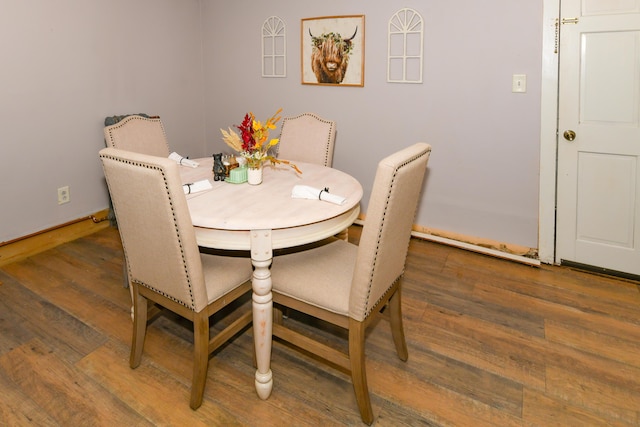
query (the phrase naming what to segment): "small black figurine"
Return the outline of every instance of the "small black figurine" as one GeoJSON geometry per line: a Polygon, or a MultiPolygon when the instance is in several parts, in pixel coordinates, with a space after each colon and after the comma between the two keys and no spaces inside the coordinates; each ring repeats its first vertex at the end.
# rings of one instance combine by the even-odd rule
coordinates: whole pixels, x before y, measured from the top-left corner
{"type": "Polygon", "coordinates": [[[222,158],[222,153],[213,154],[214,161],[213,164],[214,181],[218,181],[220,180],[224,181],[226,177],[226,169],[223,163],[222,158]]]}

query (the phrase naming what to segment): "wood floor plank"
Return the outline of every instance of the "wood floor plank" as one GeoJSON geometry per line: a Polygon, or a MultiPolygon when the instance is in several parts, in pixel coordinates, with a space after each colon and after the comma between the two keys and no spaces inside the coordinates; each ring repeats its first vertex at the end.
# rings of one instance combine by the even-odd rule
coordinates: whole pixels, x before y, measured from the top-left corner
{"type": "MultiPolygon", "coordinates": [[[[2,317],[7,320],[1,324],[11,331],[2,334],[3,339],[0,345],[0,350],[12,337],[17,337],[16,342],[22,344],[29,338],[39,337],[42,341],[52,346],[56,346],[59,351],[64,353],[64,357],[72,363],[76,360],[95,349],[105,341],[106,337],[54,304],[16,282],[12,279],[3,279],[4,285],[0,287],[0,309],[4,304],[7,308],[1,311],[2,317]]],[[[4,273],[0,271],[0,277],[6,277],[4,273]]]]}
{"type": "MultiPolygon", "coordinates": [[[[84,323],[106,334],[114,334],[123,341],[128,342],[130,338],[130,302],[125,303],[129,290],[119,287],[117,292],[124,294],[121,303],[116,303],[100,296],[97,284],[104,284],[104,281],[87,281],[77,277],[77,270],[63,263],[58,268],[47,265],[53,263],[45,258],[50,253],[52,259],[59,260],[58,253],[54,250],[4,267],[4,271],[31,291],[40,295],[51,303],[78,319],[83,319],[84,323]]],[[[117,288],[118,284],[110,283],[112,287],[117,288]]]]}
{"type": "MultiPolygon", "coordinates": [[[[572,373],[576,375],[596,378],[602,382],[626,391],[632,395],[640,395],[640,369],[632,365],[595,353],[553,341],[540,341],[534,357],[546,366],[572,373]]],[[[640,408],[640,404],[636,405],[640,408]]]]}
{"type": "Polygon", "coordinates": [[[550,365],[547,369],[547,381],[546,394],[555,397],[576,407],[583,408],[591,413],[602,417],[606,419],[631,425],[639,425],[638,411],[640,407],[640,394],[630,390],[621,388],[615,385],[591,376],[578,374],[569,370],[563,369],[550,365]]]}
{"type": "MultiPolygon", "coordinates": [[[[122,264],[123,260],[119,257],[91,262],[74,255],[75,251],[68,250],[75,243],[73,242],[52,250],[46,257],[37,257],[32,258],[43,271],[56,272],[72,279],[70,284],[87,289],[109,299],[116,304],[127,306],[131,304],[128,290],[122,293],[123,275],[122,264]],[[93,283],[107,283],[120,286],[93,287],[93,283]]],[[[88,257],[86,251],[83,256],[88,257]]]]}
{"type": "Polygon", "coordinates": [[[631,298],[637,300],[640,296],[640,291],[636,282],[574,269],[566,267],[543,265],[540,271],[544,273],[544,283],[551,285],[566,291],[582,293],[591,296],[595,299],[612,300],[624,303],[629,302],[631,298]]]}
{"type": "MultiPolygon", "coordinates": [[[[125,285],[125,280],[122,254],[104,259],[100,258],[91,262],[91,259],[99,256],[94,255],[89,251],[83,251],[79,244],[77,248],[71,247],[72,241],[67,248],[67,245],[60,249],[60,257],[65,261],[73,259],[81,254],[88,260],[77,267],[83,269],[76,276],[81,284],[92,288],[94,292],[118,304],[131,305],[130,292],[122,292],[121,288],[126,289],[125,285]],[[88,282],[96,282],[115,284],[120,286],[105,286],[98,288],[92,287],[88,282]]],[[[97,253],[99,248],[95,248],[97,253]]]]}
{"type": "Polygon", "coordinates": [[[81,244],[87,243],[95,245],[99,248],[103,248],[108,251],[114,251],[122,255],[122,246],[119,235],[119,230],[114,227],[109,227],[98,233],[93,233],[75,241],[81,244]]]}
{"type": "MultiPolygon", "coordinates": [[[[346,402],[353,401],[353,405],[331,404],[335,391],[325,393],[328,402],[321,406],[327,413],[316,408],[319,403],[317,399],[303,399],[308,379],[309,370],[294,371],[288,363],[284,368],[279,368],[277,355],[278,351],[274,350],[272,369],[282,373],[280,380],[302,385],[302,390],[290,390],[272,395],[265,403],[256,396],[253,378],[255,370],[252,363],[253,344],[251,336],[243,336],[234,340],[234,345],[214,354],[210,361],[207,385],[205,389],[205,406],[207,401],[213,401],[236,414],[242,425],[267,425],[279,426],[290,423],[295,419],[295,425],[324,426],[338,415],[337,419],[356,421],[359,417],[350,382],[344,383],[346,402]],[[295,412],[289,412],[290,402],[295,402],[295,412]],[[295,380],[296,372],[305,379],[295,380]],[[254,420],[264,420],[259,423],[254,424],[254,420]],[[237,352],[238,345],[243,350],[237,352]],[[264,421],[267,415],[269,422],[264,421]],[[275,413],[273,405],[278,409],[275,413]]],[[[154,321],[149,327],[142,360],[151,363],[188,389],[190,385],[193,347],[191,333],[183,334],[175,330],[183,327],[175,325],[168,317],[162,316],[154,321]]],[[[315,387],[314,392],[330,386],[335,386],[333,382],[328,382],[323,386],[315,387]]],[[[121,361],[110,362],[128,364],[124,352],[121,361]]],[[[311,365],[306,365],[307,369],[319,369],[311,365]]],[[[188,400],[184,400],[184,405],[188,407],[188,400]]],[[[286,354],[287,360],[293,356],[286,354]]]]}
{"type": "Polygon", "coordinates": [[[9,278],[0,271],[0,355],[5,353],[31,339],[35,336],[30,328],[32,326],[27,322],[25,322],[23,317],[18,314],[13,310],[12,306],[15,302],[16,293],[14,292],[15,282],[11,283],[9,278]]]}
{"type": "Polygon", "coordinates": [[[547,321],[546,326],[547,340],[565,345],[640,368],[640,325],[621,322],[598,315],[590,316],[590,319],[579,318],[561,322],[554,320],[547,321]]]}
{"type": "Polygon", "coordinates": [[[606,418],[600,417],[590,411],[572,405],[535,390],[525,389],[524,396],[524,405],[522,417],[524,422],[523,425],[534,427],[542,426],[549,427],[583,426],[596,427],[629,427],[629,423],[617,421],[606,418]]]}
{"type": "Polygon", "coordinates": [[[446,310],[438,307],[428,307],[421,324],[415,324],[405,325],[409,334],[415,337],[428,349],[519,383],[541,390],[544,386],[544,364],[537,359],[534,353],[540,349],[536,344],[538,337],[528,336],[516,331],[512,331],[499,325],[493,325],[475,318],[446,310]]]}
{"type": "MultiPolygon", "coordinates": [[[[454,288],[448,285],[448,279],[444,277],[438,278],[432,275],[426,295],[426,299],[432,304],[495,324],[503,325],[530,335],[542,337],[544,333],[544,318],[536,313],[524,311],[513,305],[504,304],[505,300],[510,296],[503,292],[503,299],[488,300],[483,299],[483,295],[478,295],[476,290],[478,285],[472,287],[454,288]]],[[[409,278],[405,281],[413,280],[409,278]]]]}
{"type": "MultiPolygon", "coordinates": [[[[402,308],[409,355],[407,363],[397,359],[387,320],[375,319],[366,336],[367,371],[376,427],[395,426],[640,426],[640,288],[637,283],[554,266],[532,267],[422,240],[411,239],[403,285],[402,308]]],[[[347,426],[362,425],[349,376],[277,341],[272,347],[273,394],[264,402],[256,396],[254,380],[252,329],[245,330],[211,357],[202,408],[192,412],[188,405],[192,370],[193,335],[191,322],[166,313],[150,322],[140,368],[131,370],[128,363],[132,327],[129,290],[122,287],[122,250],[117,230],[109,228],[0,268],[0,425],[132,425],[347,426]]],[[[289,320],[333,345],[345,348],[344,331],[292,315],[289,320]]],[[[354,226],[348,238],[356,244],[362,228],[354,226]]],[[[210,328],[214,331],[226,324],[224,319],[210,328]]]]}
{"type": "Polygon", "coordinates": [[[503,287],[499,287],[494,284],[490,285],[480,283],[475,286],[474,291],[475,297],[499,306],[512,307],[517,307],[517,312],[524,316],[536,315],[543,319],[542,330],[539,336],[543,338],[546,334],[546,326],[549,320],[555,320],[563,322],[578,316],[584,315],[584,312],[552,300],[546,299],[545,295],[540,293],[533,295],[529,293],[522,293],[515,289],[507,289],[503,287]]]}
{"type": "Polygon", "coordinates": [[[153,425],[176,425],[202,426],[213,425],[226,426],[241,425],[235,421],[235,417],[216,405],[206,404],[194,412],[189,406],[190,386],[179,381],[148,359],[144,359],[139,367],[134,370],[129,367],[128,362],[129,349],[118,343],[110,342],[78,362],[78,367],[82,372],[125,401],[136,411],[153,425]],[[170,411],[165,410],[170,407],[170,411]]]}
{"type": "MultiPolygon", "coordinates": [[[[311,358],[303,356],[296,350],[276,342],[274,347],[272,368],[275,377],[274,384],[280,384],[276,394],[280,395],[286,389],[286,396],[280,397],[289,401],[293,397],[307,408],[315,408],[313,415],[321,425],[332,420],[339,420],[345,425],[353,425],[360,422],[360,417],[352,385],[348,376],[311,358]]],[[[377,395],[372,395],[372,405],[380,404],[377,395]]]]}
{"type": "Polygon", "coordinates": [[[422,416],[414,412],[409,408],[394,404],[387,401],[380,409],[375,422],[375,427],[435,427],[441,425],[425,418],[422,416]]]}
{"type": "MultiPolygon", "coordinates": [[[[605,390],[611,395],[616,388],[612,383],[621,387],[618,397],[625,399],[637,408],[640,401],[637,391],[640,378],[640,371],[631,366],[619,363],[614,360],[603,359],[599,356],[594,355],[569,347],[551,342],[547,343],[543,340],[530,336],[526,341],[513,337],[509,339],[520,343],[519,347],[491,345],[492,340],[506,340],[506,331],[499,332],[495,329],[492,333],[493,337],[484,337],[478,336],[483,327],[474,323],[454,322],[442,323],[447,326],[449,330],[455,330],[462,336],[466,335],[473,336],[489,348],[493,347],[497,351],[490,351],[486,354],[482,353],[480,348],[464,354],[456,352],[452,353],[452,357],[466,359],[467,363],[483,367],[488,370],[494,370],[497,366],[491,366],[484,364],[492,357],[502,354],[503,360],[512,360],[516,359],[527,360],[527,364],[523,365],[546,367],[544,374],[539,375],[540,382],[533,382],[538,390],[548,389],[550,380],[548,376],[550,367],[554,373],[560,372],[571,373],[572,378],[584,378],[588,372],[603,379],[589,396],[590,401],[598,402],[598,392],[605,390]],[[462,326],[469,327],[466,333],[462,326]],[[470,353],[476,357],[469,357],[470,353]]],[[[472,341],[465,341],[459,348],[471,349],[475,347],[476,343],[472,341]]],[[[495,370],[497,375],[512,376],[512,370],[495,370]]],[[[622,421],[630,422],[635,415],[632,408],[625,408],[632,413],[622,421]]],[[[438,341],[436,333],[431,333],[430,337],[432,341],[438,341]]],[[[557,381],[559,385],[565,384],[570,380],[566,379],[557,381]]],[[[455,339],[449,336],[450,341],[448,347],[455,347],[451,343],[455,339]]],[[[431,316],[431,321],[437,320],[437,316],[431,316]]],[[[567,403],[577,403],[568,398],[567,403]]],[[[459,317],[451,317],[456,322],[459,317]]],[[[568,392],[567,396],[577,396],[568,392]]],[[[521,379],[526,385],[525,378],[521,379]]],[[[517,377],[512,378],[518,382],[517,377]]],[[[615,418],[611,413],[609,417],[615,418]]]]}
{"type": "MultiPolygon", "coordinates": [[[[332,419],[317,405],[309,405],[305,399],[287,389],[288,388],[275,390],[267,401],[260,400],[255,391],[255,386],[253,381],[255,370],[251,362],[246,360],[246,351],[238,352],[239,349],[253,349],[252,344],[243,338],[239,346],[230,346],[221,353],[216,359],[216,364],[212,371],[214,381],[207,383],[213,385],[205,392],[215,401],[237,415],[244,425],[262,425],[276,427],[286,425],[316,426],[331,423],[332,419]]],[[[286,384],[296,376],[288,373],[280,376],[279,384],[286,384]]],[[[275,363],[271,366],[275,373],[283,370],[275,363]]]]}
{"type": "Polygon", "coordinates": [[[473,395],[474,399],[512,415],[519,416],[522,410],[522,385],[518,383],[473,366],[427,350],[414,346],[411,335],[407,337],[408,342],[409,358],[407,362],[403,362],[398,358],[394,347],[388,322],[381,322],[367,337],[368,360],[376,360],[380,363],[412,373],[415,377],[463,395],[473,395]]]}
{"type": "Polygon", "coordinates": [[[500,426],[507,427],[520,425],[520,417],[511,415],[466,396],[436,385],[405,370],[399,369],[393,369],[384,364],[380,364],[375,360],[367,360],[367,372],[376,372],[376,376],[368,374],[370,387],[378,390],[381,395],[399,404],[410,408],[417,413],[435,423],[443,425],[462,426],[500,426]]]}
{"type": "Polygon", "coordinates": [[[37,338],[0,357],[0,368],[5,376],[9,378],[23,394],[30,396],[43,411],[61,425],[87,426],[108,425],[139,425],[145,420],[121,401],[94,382],[89,380],[76,369],[57,357],[55,350],[47,346],[37,338]]]}
{"type": "Polygon", "coordinates": [[[80,240],[75,240],[57,248],[69,253],[74,254],[88,264],[97,265],[117,259],[122,263],[123,251],[118,235],[118,230],[114,228],[109,228],[104,232],[91,234],[80,240]]]}
{"type": "Polygon", "coordinates": [[[0,420],[2,425],[15,427],[22,426],[58,426],[59,424],[40,407],[25,393],[21,390],[0,370],[0,400],[0,420]]]}
{"type": "Polygon", "coordinates": [[[467,258],[468,254],[457,254],[448,258],[447,267],[452,269],[458,276],[474,282],[502,288],[514,292],[582,311],[611,315],[633,323],[640,323],[640,311],[636,309],[640,303],[640,293],[637,285],[621,280],[616,280],[582,272],[569,271],[562,267],[546,267],[536,268],[510,263],[504,272],[497,272],[492,268],[483,268],[485,264],[490,265],[500,261],[489,257],[485,259],[471,258],[475,262],[469,263],[467,258]]]}
{"type": "MultiPolygon", "coordinates": [[[[224,349],[215,359],[216,365],[212,371],[214,380],[207,385],[214,384],[206,393],[235,414],[242,414],[241,418],[245,425],[262,425],[275,427],[285,425],[315,426],[322,425],[351,425],[360,418],[351,405],[347,393],[344,400],[335,401],[336,384],[333,377],[316,364],[305,363],[297,354],[285,349],[278,343],[274,343],[272,370],[277,384],[268,400],[262,401],[257,397],[253,380],[255,371],[252,361],[245,356],[253,351],[252,336],[244,336],[234,341],[234,345],[224,349]],[[327,377],[323,380],[319,379],[313,387],[309,387],[317,376],[315,372],[327,377]]],[[[343,379],[338,384],[340,394],[345,383],[343,379]]]]}

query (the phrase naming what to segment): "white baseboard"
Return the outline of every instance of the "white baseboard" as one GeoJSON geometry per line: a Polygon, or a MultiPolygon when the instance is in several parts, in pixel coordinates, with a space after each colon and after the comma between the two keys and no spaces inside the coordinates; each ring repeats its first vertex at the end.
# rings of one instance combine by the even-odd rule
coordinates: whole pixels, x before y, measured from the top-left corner
{"type": "MultiPolygon", "coordinates": [[[[412,236],[417,238],[444,244],[475,252],[484,254],[517,262],[532,266],[540,266],[541,264],[540,260],[506,252],[471,243],[417,231],[412,231],[412,236]]],[[[364,219],[359,219],[354,222],[359,225],[364,225],[364,219]]],[[[507,245],[499,245],[503,247],[507,245]]]]}

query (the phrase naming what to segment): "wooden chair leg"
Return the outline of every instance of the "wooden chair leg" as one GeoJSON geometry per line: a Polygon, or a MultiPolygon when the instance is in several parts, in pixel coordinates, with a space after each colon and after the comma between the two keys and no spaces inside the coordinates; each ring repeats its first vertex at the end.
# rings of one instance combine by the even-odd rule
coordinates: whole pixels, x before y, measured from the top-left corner
{"type": "Polygon", "coordinates": [[[147,299],[138,293],[138,285],[134,283],[131,287],[131,293],[133,301],[132,313],[133,317],[133,325],[132,340],[130,358],[130,367],[135,369],[140,365],[146,332],[147,322],[147,299]]]}
{"type": "MultiPolygon", "coordinates": [[[[283,316],[284,316],[282,307],[276,306],[274,303],[273,310],[273,323],[276,324],[283,324],[283,316]]],[[[284,308],[285,311],[288,308],[284,308]]]]}
{"type": "Polygon", "coordinates": [[[369,425],[373,422],[373,415],[368,388],[366,375],[365,354],[365,327],[363,322],[359,322],[350,318],[349,321],[349,357],[351,365],[351,375],[357,402],[363,422],[369,425]]]}
{"type": "Polygon", "coordinates": [[[209,320],[205,309],[199,313],[196,313],[194,319],[194,354],[193,369],[192,386],[190,403],[190,407],[195,410],[201,406],[207,377],[209,356],[209,320]]]}
{"type": "Polygon", "coordinates": [[[398,356],[403,361],[407,361],[408,357],[408,351],[405,338],[403,326],[401,306],[401,287],[398,287],[394,294],[390,297],[388,305],[389,311],[389,317],[392,335],[398,356]]]}
{"type": "Polygon", "coordinates": [[[127,258],[123,259],[123,286],[124,288],[128,288],[130,286],[129,283],[129,278],[127,264],[126,259],[127,258]]]}

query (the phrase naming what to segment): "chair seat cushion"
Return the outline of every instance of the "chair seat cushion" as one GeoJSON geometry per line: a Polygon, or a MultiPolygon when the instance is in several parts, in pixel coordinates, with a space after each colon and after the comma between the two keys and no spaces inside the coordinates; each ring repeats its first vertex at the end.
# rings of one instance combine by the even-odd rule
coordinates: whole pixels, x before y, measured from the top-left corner
{"type": "Polygon", "coordinates": [[[250,258],[246,257],[221,256],[201,253],[202,264],[208,300],[209,303],[219,298],[235,288],[239,285],[251,279],[252,271],[252,266],[250,258]]]}
{"type": "Polygon", "coordinates": [[[331,242],[315,248],[274,257],[273,264],[271,270],[273,290],[287,296],[338,314],[348,316],[351,285],[357,253],[357,246],[339,239],[335,239],[331,242]]]}

